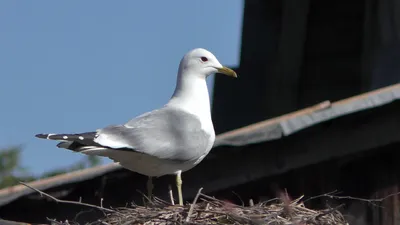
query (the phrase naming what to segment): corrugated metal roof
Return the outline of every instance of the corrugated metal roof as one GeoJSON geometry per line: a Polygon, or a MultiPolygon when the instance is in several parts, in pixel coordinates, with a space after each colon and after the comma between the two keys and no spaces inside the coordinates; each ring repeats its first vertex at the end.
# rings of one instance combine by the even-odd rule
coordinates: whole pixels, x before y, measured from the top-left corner
{"type": "MultiPolygon", "coordinates": [[[[214,148],[221,146],[240,146],[259,143],[273,140],[281,138],[325,121],[372,108],[378,107],[400,99],[400,84],[397,84],[332,103],[326,101],[311,107],[254,124],[241,128],[218,135],[214,144],[214,148]]],[[[32,182],[29,185],[38,189],[44,190],[61,185],[88,180],[122,168],[118,165],[113,163],[107,165],[99,166],[32,182]]],[[[0,206],[4,205],[20,197],[35,192],[21,184],[0,190],[0,206]]]]}

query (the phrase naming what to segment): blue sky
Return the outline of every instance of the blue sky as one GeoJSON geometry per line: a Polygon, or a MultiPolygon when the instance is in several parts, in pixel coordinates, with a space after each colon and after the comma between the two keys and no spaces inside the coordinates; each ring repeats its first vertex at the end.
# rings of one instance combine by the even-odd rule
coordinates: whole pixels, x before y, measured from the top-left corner
{"type": "MultiPolygon", "coordinates": [[[[112,124],[123,123],[135,116],[163,105],[170,97],[174,88],[178,63],[183,55],[192,48],[203,47],[213,52],[224,65],[237,66],[239,62],[243,6],[243,0],[163,1],[146,0],[136,1],[12,1],[0,1],[0,100],[1,104],[0,129],[0,148],[15,145],[23,145],[23,155],[22,162],[33,174],[40,174],[51,169],[67,166],[81,159],[82,155],[54,147],[56,142],[37,139],[33,136],[37,133],[80,132],[90,131],[112,124]]],[[[208,83],[211,90],[213,77],[209,77],[208,83]]],[[[103,163],[111,162],[104,158],[103,163]]]]}

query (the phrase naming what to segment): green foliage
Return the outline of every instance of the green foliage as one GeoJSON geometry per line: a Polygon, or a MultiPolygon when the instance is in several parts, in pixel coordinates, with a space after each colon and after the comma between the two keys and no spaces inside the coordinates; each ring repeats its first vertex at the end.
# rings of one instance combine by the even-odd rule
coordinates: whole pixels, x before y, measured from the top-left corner
{"type": "Polygon", "coordinates": [[[15,185],[22,181],[23,182],[27,182],[32,181],[38,179],[49,177],[73,171],[95,166],[100,164],[100,160],[99,157],[93,156],[88,156],[82,160],[66,168],[59,168],[49,171],[45,173],[40,176],[32,176],[28,171],[28,170],[21,165],[21,147],[8,147],[10,148],[0,149],[0,189],[6,187],[15,185]]]}

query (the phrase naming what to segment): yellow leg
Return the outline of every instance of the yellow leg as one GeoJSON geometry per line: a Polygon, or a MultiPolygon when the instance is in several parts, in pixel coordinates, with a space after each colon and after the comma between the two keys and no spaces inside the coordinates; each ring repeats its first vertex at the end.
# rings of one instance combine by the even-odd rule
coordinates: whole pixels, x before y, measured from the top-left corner
{"type": "Polygon", "coordinates": [[[183,206],[182,188],[182,185],[181,172],[178,172],[176,176],[176,183],[178,191],[179,205],[183,206]]]}
{"type": "Polygon", "coordinates": [[[152,177],[149,176],[148,178],[147,185],[148,197],[150,201],[152,198],[152,194],[154,186],[153,187],[152,177]]]}

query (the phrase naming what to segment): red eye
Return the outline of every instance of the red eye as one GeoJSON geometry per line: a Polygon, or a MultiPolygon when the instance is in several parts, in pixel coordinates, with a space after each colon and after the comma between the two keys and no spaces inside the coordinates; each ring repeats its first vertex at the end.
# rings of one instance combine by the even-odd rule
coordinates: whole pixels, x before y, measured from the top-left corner
{"type": "Polygon", "coordinates": [[[201,59],[203,62],[207,62],[209,60],[205,57],[201,57],[201,59]]]}

